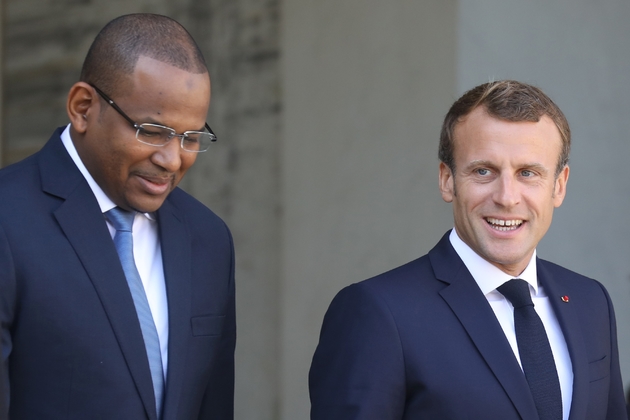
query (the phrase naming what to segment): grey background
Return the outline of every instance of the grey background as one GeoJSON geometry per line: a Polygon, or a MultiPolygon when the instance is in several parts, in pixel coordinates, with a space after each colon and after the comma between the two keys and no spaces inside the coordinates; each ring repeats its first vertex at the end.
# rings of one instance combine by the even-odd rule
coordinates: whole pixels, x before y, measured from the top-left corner
{"type": "Polygon", "coordinates": [[[630,210],[630,187],[625,169],[629,157],[630,71],[630,4],[625,0],[285,0],[112,0],[105,2],[85,0],[1,0],[2,50],[0,57],[2,124],[0,157],[5,165],[37,151],[56,127],[67,123],[64,101],[94,35],[110,19],[121,14],[142,11],[166,14],[181,21],[199,42],[209,63],[213,85],[209,122],[220,139],[189,173],[182,186],[222,216],[233,230],[237,252],[238,329],[236,395],[236,419],[308,419],[307,374],[324,312],[335,293],[342,287],[402,264],[427,252],[453,223],[450,206],[442,202],[437,187],[437,142],[442,116],[463,91],[491,79],[514,78],[541,86],[567,114],[574,135],[568,196],[538,250],[541,256],[604,282],[616,304],[623,374],[627,385],[630,381],[630,229],[624,221],[630,210]]]}

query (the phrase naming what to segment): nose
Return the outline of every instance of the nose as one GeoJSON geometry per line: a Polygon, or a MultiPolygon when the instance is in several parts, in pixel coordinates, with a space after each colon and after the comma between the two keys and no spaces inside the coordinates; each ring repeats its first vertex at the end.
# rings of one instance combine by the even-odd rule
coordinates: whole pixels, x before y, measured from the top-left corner
{"type": "Polygon", "coordinates": [[[175,138],[171,139],[168,143],[161,147],[156,147],[151,159],[153,163],[161,167],[165,170],[172,173],[177,172],[180,168],[182,164],[181,156],[182,150],[180,145],[181,141],[177,135],[175,138]]]}
{"type": "Polygon", "coordinates": [[[511,208],[519,204],[521,195],[520,189],[521,187],[518,181],[511,176],[507,175],[503,175],[497,179],[493,198],[495,203],[500,206],[506,208],[511,208]]]}

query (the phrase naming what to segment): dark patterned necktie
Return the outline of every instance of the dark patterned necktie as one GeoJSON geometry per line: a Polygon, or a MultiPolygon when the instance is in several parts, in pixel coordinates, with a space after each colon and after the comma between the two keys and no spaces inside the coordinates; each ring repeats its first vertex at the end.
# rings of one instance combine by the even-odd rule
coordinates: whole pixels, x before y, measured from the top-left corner
{"type": "Polygon", "coordinates": [[[520,279],[512,279],[496,289],[511,302],[514,308],[514,320],[515,330],[521,363],[539,415],[540,420],[562,420],[562,400],[559,380],[552,352],[544,326],[534,307],[527,282],[520,279]]]}

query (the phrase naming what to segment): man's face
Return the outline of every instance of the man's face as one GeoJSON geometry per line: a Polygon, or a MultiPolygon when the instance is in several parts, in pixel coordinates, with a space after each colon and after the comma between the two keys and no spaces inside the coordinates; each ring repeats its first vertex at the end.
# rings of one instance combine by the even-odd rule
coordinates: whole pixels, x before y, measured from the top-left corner
{"type": "MultiPolygon", "coordinates": [[[[142,144],[135,137],[136,129],[108,104],[100,99],[97,106],[92,106],[87,112],[87,123],[82,138],[75,142],[80,156],[90,173],[112,201],[124,209],[145,212],[154,212],[161,206],[168,195],[178,184],[196,159],[196,153],[181,150],[179,138],[173,138],[166,146],[158,147],[142,144]]],[[[141,56],[129,81],[130,90],[111,98],[135,123],[154,123],[173,128],[178,133],[194,130],[203,130],[210,99],[210,82],[207,74],[193,74],[156,60],[141,56]]]]}
{"type": "Polygon", "coordinates": [[[456,125],[454,132],[455,146],[454,151],[455,175],[441,162],[439,179],[442,196],[445,201],[453,204],[455,228],[460,238],[480,256],[510,275],[517,276],[525,269],[537,245],[550,226],[554,208],[560,206],[565,196],[569,170],[566,166],[557,178],[555,172],[561,149],[561,137],[553,121],[547,116],[542,117],[539,122],[508,122],[489,116],[483,107],[478,107],[456,125]]]}

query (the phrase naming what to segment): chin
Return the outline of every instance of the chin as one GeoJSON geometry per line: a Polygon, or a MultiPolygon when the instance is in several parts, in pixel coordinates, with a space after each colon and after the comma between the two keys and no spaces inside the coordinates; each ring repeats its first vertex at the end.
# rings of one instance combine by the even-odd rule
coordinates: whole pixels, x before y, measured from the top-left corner
{"type": "Polygon", "coordinates": [[[149,200],[132,200],[128,201],[128,205],[133,209],[141,213],[149,213],[156,212],[163,204],[166,198],[165,196],[164,198],[149,200]]]}

